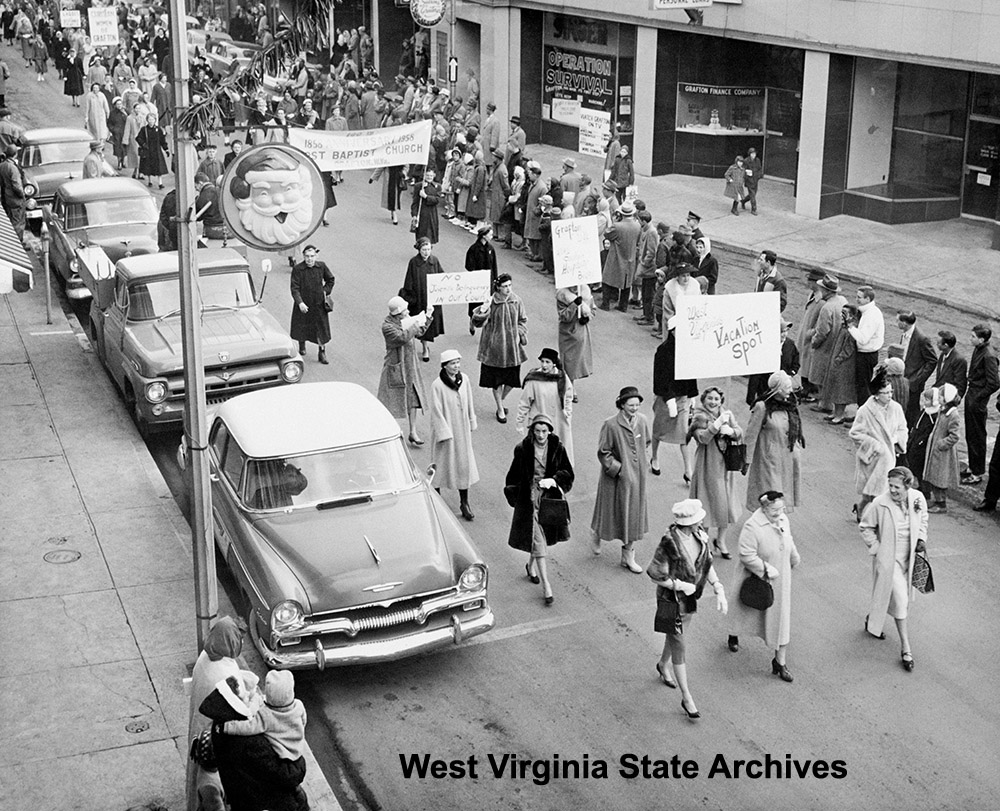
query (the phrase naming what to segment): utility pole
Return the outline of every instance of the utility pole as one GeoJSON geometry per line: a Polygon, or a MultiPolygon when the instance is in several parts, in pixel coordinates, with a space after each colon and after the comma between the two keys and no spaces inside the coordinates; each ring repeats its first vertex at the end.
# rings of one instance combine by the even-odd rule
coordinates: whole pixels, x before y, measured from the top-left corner
{"type": "Polygon", "coordinates": [[[211,623],[218,614],[218,596],[215,569],[215,550],[212,535],[211,494],[207,453],[207,410],[201,336],[201,317],[198,292],[198,268],[193,217],[196,152],[189,133],[182,131],[178,121],[189,106],[189,75],[187,43],[184,27],[184,0],[170,0],[169,24],[172,49],[174,97],[174,148],[177,161],[176,176],[179,275],[185,396],[185,443],[192,484],[191,524],[196,607],[197,644],[199,652],[206,641],[211,623]]]}

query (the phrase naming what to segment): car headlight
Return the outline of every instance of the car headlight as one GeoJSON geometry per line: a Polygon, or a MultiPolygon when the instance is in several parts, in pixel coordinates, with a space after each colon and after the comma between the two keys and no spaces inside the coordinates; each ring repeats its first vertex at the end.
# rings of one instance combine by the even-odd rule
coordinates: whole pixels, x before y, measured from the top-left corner
{"type": "Polygon", "coordinates": [[[80,267],[78,259],[74,258],[69,261],[69,268],[72,273],[77,274],[79,271],[80,267]]]}
{"type": "Polygon", "coordinates": [[[487,579],[487,570],[484,564],[477,563],[469,566],[462,574],[459,580],[459,589],[465,591],[475,591],[485,588],[487,579]]]}
{"type": "Polygon", "coordinates": [[[280,603],[272,609],[271,616],[271,627],[272,631],[278,631],[301,624],[304,616],[302,608],[296,601],[288,600],[280,603]]]}
{"type": "Polygon", "coordinates": [[[297,382],[302,378],[303,372],[303,363],[296,361],[284,364],[281,368],[281,375],[284,381],[288,383],[293,383],[297,382]]]}
{"type": "Polygon", "coordinates": [[[145,396],[148,401],[152,403],[159,403],[166,399],[168,391],[166,383],[159,381],[155,381],[146,385],[145,390],[145,396]]]}
{"type": "Polygon", "coordinates": [[[37,208],[37,202],[34,198],[29,198],[26,202],[26,209],[33,209],[37,208]]]}
{"type": "Polygon", "coordinates": [[[23,189],[23,193],[25,197],[33,197],[36,193],[36,189],[34,185],[30,184],[24,184],[23,189]]]}

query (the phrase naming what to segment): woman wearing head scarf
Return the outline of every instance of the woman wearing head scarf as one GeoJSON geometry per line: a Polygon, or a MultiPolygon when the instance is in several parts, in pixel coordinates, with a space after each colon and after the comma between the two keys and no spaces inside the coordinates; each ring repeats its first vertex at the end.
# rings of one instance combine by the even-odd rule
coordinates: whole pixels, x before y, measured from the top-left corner
{"type": "Polygon", "coordinates": [[[717,259],[711,254],[711,240],[706,236],[701,236],[695,242],[695,246],[698,256],[698,261],[691,275],[699,280],[699,284],[703,286],[703,292],[709,295],[715,295],[719,274],[719,267],[717,259]]]}
{"type": "Polygon", "coordinates": [[[736,600],[728,643],[729,650],[736,653],[739,648],[739,636],[741,632],[750,633],[763,639],[770,650],[775,652],[771,663],[772,673],[787,682],[792,682],[793,678],[787,667],[787,649],[790,639],[791,590],[791,570],[799,564],[800,557],[793,539],[785,509],[784,495],[778,491],[769,490],[758,496],[758,507],[744,524],[739,539],[739,564],[735,567],[731,590],[735,595],[740,592],[743,582],[751,575],[768,580],[773,588],[774,603],[763,611],[744,605],[741,600],[736,600]]]}
{"type": "Polygon", "coordinates": [[[531,421],[526,436],[514,449],[514,456],[505,480],[504,495],[514,511],[508,541],[510,547],[530,553],[530,559],[525,568],[528,579],[535,584],[542,583],[545,606],[551,606],[554,600],[546,566],[547,547],[569,539],[569,526],[558,528],[540,525],[538,519],[539,505],[543,495],[547,498],[562,498],[572,487],[575,476],[571,461],[553,427],[553,422],[544,413],[537,413],[531,421]]]}
{"type": "Polygon", "coordinates": [[[686,641],[689,637],[689,623],[706,584],[714,589],[717,609],[724,614],[728,611],[728,604],[723,586],[713,566],[708,536],[701,525],[706,515],[700,500],[691,498],[674,504],[672,508],[673,521],[662,537],[646,572],[657,585],[657,607],[653,630],[665,635],[663,650],[656,669],[662,682],[670,688],[680,688],[682,709],[691,720],[701,717],[690,691],[686,667],[686,641]],[[672,668],[673,678],[667,672],[672,668]]]}
{"type": "Polygon", "coordinates": [[[537,414],[551,415],[552,428],[565,448],[572,464],[573,460],[573,447],[571,425],[573,394],[572,384],[562,367],[562,363],[559,354],[556,350],[546,347],[539,354],[540,367],[531,370],[523,378],[522,393],[518,404],[516,422],[519,431],[526,431],[533,417],[537,414]]]}
{"type": "MultiPolygon", "coordinates": [[[[241,653],[245,629],[245,624],[225,615],[213,625],[193,669],[190,692],[188,743],[203,731],[211,727],[213,721],[199,712],[200,705],[214,689],[218,682],[230,676],[239,676],[240,668],[237,658],[241,653]]],[[[218,772],[206,772],[190,758],[187,764],[187,787],[188,811],[198,811],[202,809],[223,809],[222,788],[218,772]]]]}
{"type": "Polygon", "coordinates": [[[747,483],[747,509],[753,512],[760,507],[758,496],[768,490],[784,493],[784,511],[790,514],[799,502],[800,474],[800,452],[805,445],[801,419],[792,390],[792,380],[785,372],[777,371],[768,378],[768,393],[753,406],[745,440],[750,461],[747,483]]]}
{"type": "Polygon", "coordinates": [[[417,370],[414,339],[421,336],[428,326],[430,315],[424,310],[410,317],[405,298],[397,296],[390,299],[388,303],[389,312],[382,324],[382,333],[386,349],[377,397],[397,419],[407,417],[409,430],[408,438],[411,445],[418,447],[425,443],[416,433],[416,411],[424,409],[426,401],[422,380],[417,370]]]}
{"type": "Polygon", "coordinates": [[[925,553],[928,528],[928,507],[923,495],[913,487],[913,478],[908,468],[895,466],[887,475],[888,490],[874,499],[865,510],[860,521],[861,536],[872,558],[872,591],[864,629],[875,638],[884,639],[883,627],[887,616],[894,618],[901,645],[901,665],[909,673],[914,667],[907,627],[908,605],[913,596],[913,570],[916,553],[925,553]]]}
{"type": "Polygon", "coordinates": [[[905,415],[901,406],[892,400],[892,387],[883,372],[876,375],[869,385],[871,396],[859,407],[849,434],[855,445],[855,484],[859,499],[853,510],[858,520],[869,502],[887,490],[887,472],[896,466],[897,455],[905,453],[908,437],[905,415]]]}
{"type": "Polygon", "coordinates": [[[928,441],[922,480],[929,489],[931,505],[929,511],[933,513],[943,513],[947,511],[947,488],[958,486],[960,482],[957,446],[960,436],[960,420],[958,405],[961,397],[954,384],[946,383],[939,390],[939,399],[941,410],[928,441]]]}
{"type": "Polygon", "coordinates": [[[403,284],[398,294],[407,302],[410,312],[417,313],[426,312],[431,319],[421,337],[423,362],[429,362],[430,354],[429,343],[439,336],[445,334],[445,327],[442,309],[428,304],[427,276],[444,272],[440,262],[432,252],[432,241],[427,237],[419,237],[415,243],[416,255],[409,260],[403,284]]]}
{"type": "MultiPolygon", "coordinates": [[[[588,377],[592,374],[593,364],[593,352],[589,325],[595,311],[593,296],[588,285],[558,289],[556,294],[559,352],[562,358],[564,370],[571,382],[588,377]]],[[[573,402],[577,401],[578,396],[574,386],[573,402]]]]}
{"type": "Polygon", "coordinates": [[[512,389],[521,387],[520,365],[528,359],[524,347],[527,343],[527,315],[521,299],[512,292],[512,278],[505,273],[498,276],[492,297],[473,312],[472,322],[475,327],[483,327],[477,357],[481,364],[479,387],[492,389],[495,401],[497,422],[506,424],[508,411],[504,406],[504,401],[512,389]]]}

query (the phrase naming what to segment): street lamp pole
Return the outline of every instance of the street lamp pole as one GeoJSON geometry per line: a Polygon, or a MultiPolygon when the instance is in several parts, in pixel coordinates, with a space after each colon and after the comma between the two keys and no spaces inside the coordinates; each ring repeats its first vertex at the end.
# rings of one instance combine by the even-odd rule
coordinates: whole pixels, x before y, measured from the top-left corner
{"type": "Polygon", "coordinates": [[[211,495],[207,454],[207,411],[198,286],[198,266],[193,218],[196,153],[190,134],[182,131],[178,121],[189,105],[189,74],[186,38],[183,24],[185,11],[183,0],[170,0],[170,31],[174,94],[174,147],[176,159],[176,197],[179,275],[185,396],[185,444],[192,485],[191,524],[196,607],[197,642],[199,651],[204,645],[212,622],[218,614],[218,598],[215,568],[215,551],[212,535],[211,495]]]}
{"type": "Polygon", "coordinates": [[[46,324],[52,325],[51,306],[51,286],[50,263],[50,238],[49,229],[47,223],[42,221],[40,237],[42,250],[43,264],[43,272],[45,277],[46,295],[46,324]]]}

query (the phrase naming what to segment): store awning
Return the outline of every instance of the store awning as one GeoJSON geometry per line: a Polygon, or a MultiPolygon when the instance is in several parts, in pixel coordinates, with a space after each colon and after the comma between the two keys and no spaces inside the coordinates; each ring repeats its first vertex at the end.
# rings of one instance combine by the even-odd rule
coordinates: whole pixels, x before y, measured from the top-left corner
{"type": "Polygon", "coordinates": [[[26,292],[33,287],[33,279],[32,264],[5,211],[0,207],[0,294],[6,294],[12,292],[26,292]]]}

